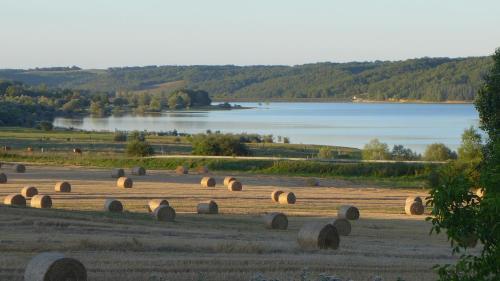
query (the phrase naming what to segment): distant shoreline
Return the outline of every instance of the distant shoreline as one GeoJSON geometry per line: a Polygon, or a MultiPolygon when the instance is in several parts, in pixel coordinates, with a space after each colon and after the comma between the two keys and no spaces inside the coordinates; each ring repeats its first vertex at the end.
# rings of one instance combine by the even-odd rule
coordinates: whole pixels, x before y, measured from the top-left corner
{"type": "Polygon", "coordinates": [[[378,100],[359,100],[355,101],[349,100],[318,99],[275,99],[265,100],[245,99],[241,99],[235,98],[225,99],[213,98],[211,102],[221,102],[219,103],[228,102],[232,103],[236,102],[240,102],[267,103],[328,103],[362,103],[385,104],[473,104],[473,101],[444,101],[440,102],[434,101],[408,100],[401,100],[397,101],[385,100],[384,101],[378,100]]]}

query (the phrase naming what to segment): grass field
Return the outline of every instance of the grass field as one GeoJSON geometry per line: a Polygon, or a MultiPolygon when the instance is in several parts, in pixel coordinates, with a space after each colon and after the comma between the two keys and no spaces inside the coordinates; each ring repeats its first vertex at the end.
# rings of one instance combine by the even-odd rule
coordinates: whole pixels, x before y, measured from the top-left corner
{"type": "MultiPolygon", "coordinates": [[[[15,151],[26,151],[27,147],[32,147],[36,151],[40,151],[41,148],[48,152],[68,152],[77,147],[87,152],[124,153],[126,142],[117,142],[113,140],[114,133],[108,132],[73,131],[65,130],[43,131],[27,128],[5,127],[0,129],[0,146],[9,146],[15,151]]],[[[324,146],[317,145],[299,144],[267,143],[248,143],[250,150],[254,156],[293,157],[309,158],[317,156],[319,149],[324,146]]],[[[147,141],[153,145],[157,154],[191,154],[191,145],[186,137],[166,136],[159,136],[152,134],[147,136],[147,141]]],[[[360,158],[360,150],[355,148],[331,146],[332,150],[348,158],[360,158]]]]}
{"type": "Polygon", "coordinates": [[[147,177],[132,176],[135,186],[128,190],[117,188],[108,169],[95,169],[79,167],[28,166],[25,174],[12,173],[9,165],[4,165],[0,171],[8,174],[9,182],[0,186],[0,198],[20,190],[23,185],[36,185],[40,192],[53,196],[53,209],[45,210],[0,206],[0,280],[21,281],[25,265],[35,253],[43,251],[61,251],[82,261],[86,265],[91,280],[250,280],[258,275],[281,280],[316,280],[320,273],[365,281],[377,274],[387,280],[432,280],[436,277],[430,267],[437,263],[449,263],[455,260],[444,236],[429,236],[430,226],[423,215],[410,217],[404,214],[404,199],[411,195],[426,196],[426,191],[405,188],[393,189],[330,178],[320,178],[320,187],[306,187],[304,177],[246,174],[235,174],[244,184],[243,192],[230,192],[220,184],[225,174],[218,172],[212,173],[219,183],[215,189],[202,189],[199,184],[202,174],[177,175],[171,171],[160,170],[148,171],[147,177]],[[339,250],[305,252],[300,249],[296,241],[297,232],[304,222],[316,220],[328,222],[336,215],[337,206],[348,203],[358,205],[362,219],[352,222],[353,230],[350,236],[342,237],[339,250]],[[162,223],[154,221],[147,213],[146,204],[151,198],[167,198],[177,213],[176,222],[162,223]],[[289,216],[289,229],[282,231],[265,229],[259,216],[268,211],[281,211],[289,216]],[[298,198],[296,205],[281,205],[271,202],[270,195],[274,189],[292,190],[298,198]],[[214,199],[219,205],[220,215],[199,215],[195,213],[197,202],[214,199]],[[121,214],[107,214],[102,211],[104,199],[112,197],[121,200],[127,212],[121,214]],[[59,180],[66,180],[72,183],[72,192],[68,194],[54,194],[54,183],[59,180]]]}

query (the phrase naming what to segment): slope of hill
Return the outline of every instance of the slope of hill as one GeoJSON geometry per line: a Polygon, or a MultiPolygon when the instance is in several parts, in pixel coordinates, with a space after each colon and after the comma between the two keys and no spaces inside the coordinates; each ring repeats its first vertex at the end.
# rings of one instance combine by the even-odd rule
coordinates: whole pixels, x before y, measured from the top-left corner
{"type": "Polygon", "coordinates": [[[0,80],[14,80],[33,85],[44,84],[50,87],[57,87],[89,90],[94,91],[141,91],[168,92],[183,87],[206,90],[214,99],[271,100],[319,99],[330,100],[349,100],[354,96],[375,100],[406,99],[428,101],[468,101],[473,100],[484,74],[492,64],[490,57],[473,57],[469,58],[424,58],[401,61],[352,62],[348,63],[320,63],[291,66],[235,66],[231,65],[213,66],[156,66],[111,68],[104,70],[83,70],[76,68],[21,70],[10,69],[0,70],[0,80]]]}

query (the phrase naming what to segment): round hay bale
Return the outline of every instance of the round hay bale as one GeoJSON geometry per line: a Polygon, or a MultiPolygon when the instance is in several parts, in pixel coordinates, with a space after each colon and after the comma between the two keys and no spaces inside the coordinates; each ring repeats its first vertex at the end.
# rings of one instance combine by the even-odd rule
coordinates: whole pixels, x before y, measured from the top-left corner
{"type": "Polygon", "coordinates": [[[216,182],[215,178],[209,177],[203,177],[200,183],[201,185],[201,187],[214,187],[216,186],[216,182]]]}
{"type": "Polygon", "coordinates": [[[287,229],[288,225],[288,220],[286,215],[282,213],[278,212],[274,212],[266,214],[263,217],[264,222],[266,227],[270,229],[279,229],[283,230],[287,229]]]}
{"type": "Polygon", "coordinates": [[[340,239],[336,228],[331,224],[327,224],[319,222],[310,222],[303,225],[298,234],[298,243],[302,249],[310,250],[317,249],[337,249],[339,246],[340,239]]]}
{"type": "Polygon", "coordinates": [[[22,188],[21,193],[25,198],[30,198],[38,194],[38,191],[36,187],[30,186],[26,186],[22,188]]]}
{"type": "Polygon", "coordinates": [[[421,197],[415,196],[411,196],[406,198],[406,204],[412,203],[415,202],[422,204],[423,204],[423,199],[422,201],[421,197]]]}
{"type": "Polygon", "coordinates": [[[50,196],[46,195],[36,195],[31,198],[30,206],[33,208],[51,208],[52,206],[52,201],[50,196]]]}
{"type": "Polygon", "coordinates": [[[61,182],[57,182],[55,185],[55,191],[58,192],[71,192],[71,184],[68,182],[65,181],[61,182]]]}
{"type": "Polygon", "coordinates": [[[26,205],[26,199],[20,194],[8,194],[4,199],[4,204],[7,205],[19,207],[25,207],[26,205]]]}
{"type": "Polygon", "coordinates": [[[177,174],[188,174],[188,168],[184,166],[178,166],[175,171],[176,171],[177,174]]]}
{"type": "Polygon", "coordinates": [[[166,205],[164,206],[169,206],[169,202],[167,200],[163,199],[153,199],[148,202],[148,210],[149,212],[153,212],[154,210],[160,206],[166,205]]]}
{"type": "Polygon", "coordinates": [[[228,189],[230,191],[242,191],[242,186],[241,182],[240,182],[236,180],[229,182],[228,189]]]}
{"type": "Polygon", "coordinates": [[[114,178],[118,178],[123,177],[125,176],[125,172],[124,169],[118,168],[116,168],[111,171],[111,177],[114,178]]]}
{"type": "Polygon", "coordinates": [[[133,186],[133,182],[131,178],[125,177],[119,177],[117,181],[117,187],[124,188],[132,188],[133,186]]]}
{"type": "Polygon", "coordinates": [[[196,170],[197,170],[198,173],[203,174],[209,173],[209,170],[207,166],[198,166],[196,170]]]}
{"type": "Polygon", "coordinates": [[[106,199],[104,205],[104,210],[108,212],[121,212],[123,211],[123,207],[122,203],[118,200],[114,199],[106,199]]]}
{"type": "Polygon", "coordinates": [[[236,181],[237,179],[233,177],[229,176],[228,176],[224,178],[224,186],[228,187],[230,182],[232,181],[236,181]]]}
{"type": "Polygon", "coordinates": [[[332,225],[336,228],[339,235],[344,236],[348,236],[351,232],[351,224],[348,219],[337,218],[332,221],[332,225]]]}
{"type": "Polygon", "coordinates": [[[51,281],[60,280],[83,281],[87,281],[87,273],[86,269],[82,263],[75,259],[65,257],[63,254],[54,252],[48,252],[39,254],[32,258],[25,269],[24,278],[25,281],[51,281]]]}
{"type": "Polygon", "coordinates": [[[283,193],[284,193],[283,191],[279,190],[274,190],[271,195],[271,198],[273,202],[279,202],[279,196],[283,193]]]}
{"type": "Polygon", "coordinates": [[[197,213],[200,214],[218,214],[218,206],[216,202],[212,200],[208,201],[199,203],[197,207],[197,213]]]}
{"type": "Polygon", "coordinates": [[[405,206],[405,213],[408,215],[421,215],[424,213],[425,209],[422,203],[421,203],[417,201],[408,201],[407,199],[405,206]]]}
{"type": "Polygon", "coordinates": [[[14,172],[20,173],[24,173],[26,170],[26,169],[25,165],[21,164],[15,164],[13,167],[14,172]]]}
{"type": "Polygon", "coordinates": [[[296,198],[293,192],[285,192],[280,194],[278,200],[280,204],[295,204],[296,200],[296,198]]]}
{"type": "Polygon", "coordinates": [[[154,209],[153,214],[157,221],[168,221],[170,222],[175,220],[176,214],[175,210],[171,207],[167,205],[161,205],[154,209]]]}
{"type": "Polygon", "coordinates": [[[145,168],[138,166],[134,167],[131,170],[132,175],[135,175],[142,176],[146,175],[146,171],[145,168]]]}
{"type": "Polygon", "coordinates": [[[4,173],[0,173],[0,184],[8,183],[7,182],[7,177],[4,173]]]}
{"type": "Polygon", "coordinates": [[[360,214],[358,208],[352,205],[341,205],[338,210],[337,218],[338,217],[339,218],[351,220],[358,220],[360,216],[360,214]]]}

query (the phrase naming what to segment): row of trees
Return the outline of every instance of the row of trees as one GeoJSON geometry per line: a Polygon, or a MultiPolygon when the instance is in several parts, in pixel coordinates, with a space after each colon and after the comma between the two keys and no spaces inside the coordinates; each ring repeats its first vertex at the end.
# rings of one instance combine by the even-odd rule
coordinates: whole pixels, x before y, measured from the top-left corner
{"type": "Polygon", "coordinates": [[[136,112],[140,113],[149,112],[159,112],[168,109],[183,109],[195,107],[207,106],[211,105],[211,100],[207,92],[199,90],[182,89],[172,92],[117,92],[116,97],[112,99],[112,103],[115,107],[115,112],[127,108],[134,108],[136,112]]]}
{"type": "Polygon", "coordinates": [[[438,161],[444,161],[457,159],[469,162],[477,162],[481,158],[483,145],[481,135],[473,126],[468,129],[466,129],[462,135],[462,143],[458,150],[458,154],[442,143],[436,143],[428,145],[423,155],[418,154],[410,149],[406,148],[402,145],[394,145],[391,151],[389,147],[386,143],[381,143],[378,139],[374,139],[364,146],[362,153],[363,160],[389,160],[406,161],[415,160],[438,161]]]}

